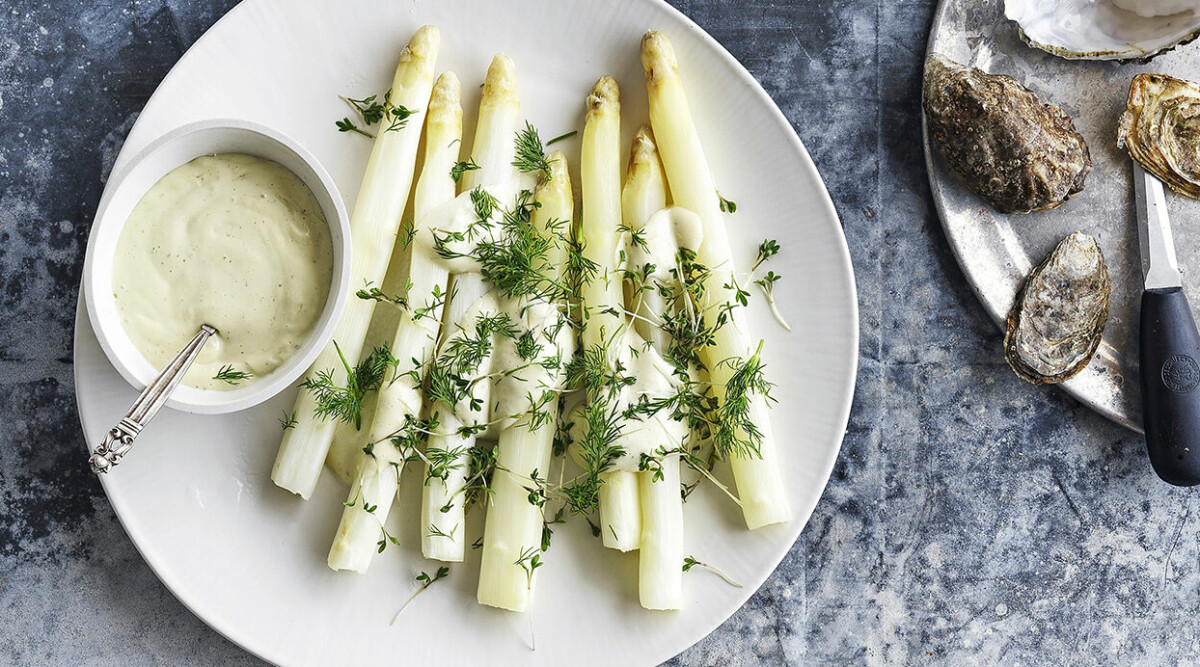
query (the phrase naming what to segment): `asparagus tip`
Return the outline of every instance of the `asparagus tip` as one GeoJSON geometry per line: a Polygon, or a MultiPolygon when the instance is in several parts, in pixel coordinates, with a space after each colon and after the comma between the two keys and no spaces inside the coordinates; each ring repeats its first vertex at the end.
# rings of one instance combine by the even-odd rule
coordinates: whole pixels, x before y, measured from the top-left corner
{"type": "Polygon", "coordinates": [[[433,90],[430,103],[430,107],[440,106],[451,106],[459,103],[461,95],[461,85],[459,79],[453,71],[446,71],[441,74],[436,81],[433,90]]]}
{"type": "Polygon", "coordinates": [[[416,31],[405,48],[402,57],[414,58],[433,61],[440,46],[440,33],[437,27],[432,25],[424,25],[416,31]]]}
{"type": "Polygon", "coordinates": [[[651,126],[647,123],[640,126],[635,133],[632,141],[630,157],[630,164],[656,159],[657,150],[651,126]]]}
{"type": "Polygon", "coordinates": [[[669,39],[661,33],[650,29],[643,37],[641,47],[641,58],[647,81],[653,81],[660,76],[677,70],[677,62],[673,46],[669,39]]]}
{"type": "Polygon", "coordinates": [[[605,75],[598,80],[594,86],[587,100],[587,107],[589,114],[593,112],[597,112],[607,107],[619,108],[619,90],[618,85],[615,79],[609,75],[605,75]]]}
{"type": "Polygon", "coordinates": [[[498,53],[493,58],[489,66],[484,84],[483,95],[484,100],[492,99],[502,96],[517,99],[516,82],[516,69],[513,60],[505,54],[498,53]]]}

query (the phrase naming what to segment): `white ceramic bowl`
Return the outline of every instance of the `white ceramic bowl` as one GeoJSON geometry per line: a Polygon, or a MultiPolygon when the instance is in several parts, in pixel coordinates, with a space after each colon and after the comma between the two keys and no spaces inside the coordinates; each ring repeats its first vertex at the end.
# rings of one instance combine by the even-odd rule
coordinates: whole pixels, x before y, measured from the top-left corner
{"type": "Polygon", "coordinates": [[[333,252],[333,270],[329,296],[315,328],[300,350],[279,368],[249,384],[230,390],[207,390],[179,385],[166,405],[192,413],[227,413],[251,407],[281,392],[304,373],[330,338],[349,291],[351,242],[348,217],[340,194],[332,178],[308,150],[281,132],[253,122],[230,119],[216,119],[192,123],[176,128],[151,143],[110,180],[101,200],[90,235],[84,268],[83,289],[88,313],[104,353],[127,382],[139,389],[148,385],[160,370],[151,365],[132,343],[121,324],[111,287],[117,242],[127,218],[145,193],[165,174],[195,158],[218,153],[243,153],[275,161],[296,174],[314,194],[329,226],[333,252]]]}

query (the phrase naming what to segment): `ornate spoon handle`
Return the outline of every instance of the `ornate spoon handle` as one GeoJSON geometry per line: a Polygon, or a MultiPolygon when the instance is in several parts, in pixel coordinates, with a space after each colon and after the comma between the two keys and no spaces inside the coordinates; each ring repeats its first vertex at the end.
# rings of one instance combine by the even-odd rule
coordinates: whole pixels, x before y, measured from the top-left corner
{"type": "Polygon", "coordinates": [[[211,335],[218,333],[215,328],[204,323],[196,335],[159,374],[139,396],[125,416],[106,435],[104,439],[91,455],[89,461],[92,471],[98,474],[106,473],[120,461],[132,447],[133,441],[159,410],[176,387],[211,335]]]}

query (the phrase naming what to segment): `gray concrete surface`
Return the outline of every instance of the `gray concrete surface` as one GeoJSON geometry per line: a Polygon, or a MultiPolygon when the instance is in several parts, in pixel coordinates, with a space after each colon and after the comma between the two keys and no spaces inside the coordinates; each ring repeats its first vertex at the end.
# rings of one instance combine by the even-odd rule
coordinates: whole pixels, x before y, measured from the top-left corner
{"type": "MultiPolygon", "coordinates": [[[[675,0],[675,4],[728,47],[764,85],[796,128],[824,177],[844,223],[855,266],[862,314],[861,368],[851,424],[834,475],[808,528],[769,582],[715,633],[671,662],[680,665],[839,664],[1172,664],[1197,662],[1200,562],[1192,491],[1167,487],[1152,476],[1139,437],[1101,419],[1054,388],[1036,388],[1017,379],[1002,360],[1000,333],[977,305],[950,253],[931,205],[919,138],[919,71],[933,7],[931,0],[837,0],[794,2],[675,0]]],[[[192,615],[160,584],[139,556],[85,465],[73,393],[71,345],[76,296],[87,233],[108,170],[138,111],[175,61],[233,2],[6,0],[0,8],[0,664],[245,665],[259,663],[192,615]]]]}

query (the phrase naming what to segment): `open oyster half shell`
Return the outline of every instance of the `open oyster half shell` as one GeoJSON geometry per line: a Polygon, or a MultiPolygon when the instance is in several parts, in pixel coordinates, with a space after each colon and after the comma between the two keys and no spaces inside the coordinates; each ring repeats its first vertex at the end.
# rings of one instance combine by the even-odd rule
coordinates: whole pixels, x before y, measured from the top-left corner
{"type": "Polygon", "coordinates": [[[1015,372],[1025,380],[1039,385],[1065,381],[1086,367],[1098,347],[1108,318],[1111,283],[1102,251],[1094,238],[1077,231],[1064,239],[1028,277],[1008,317],[1004,343],[1006,359],[1015,372]]]}
{"type": "Polygon", "coordinates": [[[1126,110],[1121,119],[1118,131],[1118,145],[1126,148],[1132,157],[1147,170],[1176,191],[1189,197],[1200,199],[1200,85],[1161,74],[1139,74],[1132,81],[1126,110]]]}
{"type": "Polygon", "coordinates": [[[1195,39],[1200,33],[1200,0],[1005,0],[1005,15],[1020,26],[1022,38],[1031,45],[1061,57],[1071,59],[1115,60],[1146,59],[1195,39]]]}

